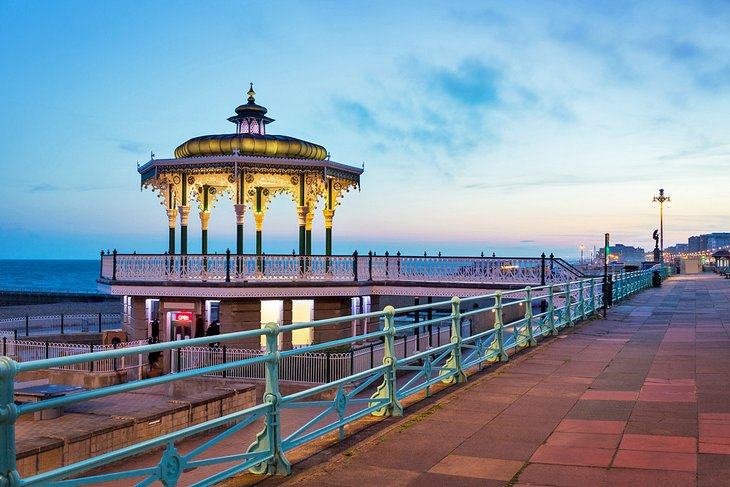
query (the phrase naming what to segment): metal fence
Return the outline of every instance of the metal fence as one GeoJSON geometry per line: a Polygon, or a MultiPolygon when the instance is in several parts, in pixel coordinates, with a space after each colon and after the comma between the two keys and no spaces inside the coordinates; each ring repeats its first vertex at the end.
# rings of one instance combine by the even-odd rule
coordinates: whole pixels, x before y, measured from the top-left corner
{"type": "MultiPolygon", "coordinates": [[[[47,341],[40,341],[18,340],[6,332],[0,335],[2,342],[2,355],[12,359],[17,362],[27,362],[80,355],[87,355],[112,350],[137,347],[148,344],[147,340],[124,342],[114,345],[55,343],[47,341]]],[[[90,359],[89,361],[53,367],[48,369],[71,370],[90,372],[104,372],[121,371],[138,367],[147,361],[139,354],[135,355],[124,356],[118,359],[90,359]]]]}
{"type": "Polygon", "coordinates": [[[106,330],[117,329],[121,328],[122,317],[121,313],[88,313],[86,314],[66,314],[35,316],[28,315],[17,317],[0,319],[0,331],[15,333],[19,336],[35,336],[86,333],[100,333],[106,330]]]}
{"type": "MultiPolygon", "coordinates": [[[[279,381],[321,384],[344,378],[350,375],[367,370],[382,362],[384,354],[384,343],[374,342],[367,345],[354,348],[346,352],[334,352],[326,351],[300,354],[282,359],[279,365],[279,381]]],[[[171,354],[171,368],[173,373],[177,373],[232,362],[238,362],[251,358],[265,356],[267,352],[260,350],[234,348],[223,346],[183,347],[175,349],[171,354]]],[[[450,323],[437,327],[435,332],[426,330],[406,336],[396,336],[394,340],[396,348],[403,357],[409,356],[431,347],[449,343],[451,334],[450,323]]],[[[265,368],[261,363],[242,366],[206,375],[227,378],[264,380],[265,376],[265,368]]],[[[463,320],[462,332],[467,335],[471,321],[463,320]]]]}
{"type": "MultiPolygon", "coordinates": [[[[468,370],[480,369],[495,361],[507,361],[511,355],[536,344],[545,336],[558,334],[578,321],[597,315],[607,296],[599,278],[497,293],[480,297],[450,300],[451,314],[424,321],[396,326],[396,315],[443,307],[443,302],[396,309],[390,306],[376,312],[283,326],[270,323],[259,329],[216,336],[221,345],[231,341],[265,338],[267,352],[249,357],[244,354],[224,363],[199,363],[198,368],[18,406],[13,405],[13,378],[19,373],[56,367],[68,367],[91,361],[119,359],[152,352],[174,351],[181,346],[177,341],[19,363],[7,357],[0,357],[0,437],[6,447],[0,450],[0,480],[6,485],[79,485],[116,480],[147,485],[159,480],[165,485],[176,485],[186,469],[225,464],[218,472],[193,485],[211,485],[244,471],[262,474],[288,475],[291,470],[287,452],[327,433],[336,432],[343,438],[345,425],[367,416],[402,415],[401,400],[423,390],[428,395],[434,386],[464,382],[468,370]],[[264,368],[265,388],[262,403],[203,423],[190,426],[129,446],[98,454],[94,457],[19,480],[15,462],[15,420],[20,416],[51,408],[200,376],[226,373],[241,367],[264,368]],[[359,365],[365,369],[285,396],[279,387],[281,372],[285,375],[290,368],[306,365],[300,357],[329,351],[372,340],[383,340],[382,362],[378,362],[381,351],[374,348],[357,358],[378,353],[373,361],[359,365]],[[279,335],[304,328],[346,325],[360,319],[383,320],[384,327],[366,334],[293,350],[277,351],[279,335]],[[221,456],[211,450],[221,441],[256,421],[264,427],[246,450],[221,456]],[[400,351],[395,336],[413,337],[412,344],[422,339],[414,331],[445,322],[449,324],[450,336],[448,342],[420,350],[406,340],[400,351]],[[494,313],[494,328],[465,335],[461,319],[471,319],[482,313],[494,313]],[[121,460],[160,447],[162,451],[158,465],[130,468],[121,460]],[[304,425],[282,428],[282,410],[297,408],[313,415],[304,425]],[[180,453],[174,443],[206,431],[214,431],[213,435],[193,450],[180,453]],[[505,308],[516,306],[524,312],[522,317],[507,326],[503,320],[505,308]],[[113,463],[117,471],[84,477],[83,472],[113,463]],[[477,299],[493,298],[493,306],[466,311],[477,299]],[[535,303],[544,303],[539,312],[534,313],[535,303]]],[[[613,294],[615,300],[620,300],[652,285],[651,270],[617,276],[613,294]]],[[[207,347],[210,337],[187,339],[187,347],[207,347]]]]}

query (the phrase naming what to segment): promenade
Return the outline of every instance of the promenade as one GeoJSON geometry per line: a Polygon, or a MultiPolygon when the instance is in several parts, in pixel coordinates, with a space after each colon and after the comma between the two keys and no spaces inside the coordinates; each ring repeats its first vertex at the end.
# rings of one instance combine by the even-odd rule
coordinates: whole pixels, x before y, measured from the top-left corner
{"type": "Polygon", "coordinates": [[[730,484],[730,282],[714,274],[672,276],[660,289],[649,289],[610,309],[607,319],[594,320],[546,343],[495,371],[471,377],[466,386],[444,392],[425,406],[414,405],[403,418],[391,418],[388,426],[359,442],[344,447],[325,462],[306,461],[294,466],[292,478],[269,478],[263,485],[312,486],[536,486],[725,486],[730,484]]]}

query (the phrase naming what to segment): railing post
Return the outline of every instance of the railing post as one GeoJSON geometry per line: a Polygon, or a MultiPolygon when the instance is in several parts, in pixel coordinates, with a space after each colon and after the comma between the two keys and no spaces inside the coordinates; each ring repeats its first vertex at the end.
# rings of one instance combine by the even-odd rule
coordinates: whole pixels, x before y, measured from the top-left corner
{"type": "Polygon", "coordinates": [[[389,253],[387,250],[385,253],[385,277],[387,281],[389,274],[389,253]]]}
{"type": "MultiPolygon", "coordinates": [[[[94,363],[93,358],[89,363],[89,372],[93,372],[94,370],[94,363]]],[[[89,349],[90,353],[93,353],[94,351],[94,345],[92,344],[89,345],[90,351],[89,349]]]]}
{"type": "Polygon", "coordinates": [[[7,337],[3,337],[3,356],[7,356],[7,337]]]}
{"type": "Polygon", "coordinates": [[[113,265],[112,280],[116,280],[117,266],[117,251],[118,250],[114,249],[112,254],[113,258],[113,265]]]}
{"type": "Polygon", "coordinates": [[[230,249],[226,249],[226,282],[230,282],[230,271],[231,253],[230,249]]]}
{"type": "Polygon", "coordinates": [[[574,324],[571,309],[571,293],[570,282],[565,284],[565,308],[567,315],[567,319],[566,324],[571,328],[574,324]]]}
{"type": "MultiPolygon", "coordinates": [[[[113,359],[113,369],[116,373],[117,369],[117,359],[115,356],[113,359]]],[[[116,350],[118,345],[115,341],[113,344],[113,349],[116,350]]]]}
{"type": "Polygon", "coordinates": [[[497,291],[495,296],[496,308],[495,319],[495,323],[494,327],[497,328],[497,337],[500,356],[500,360],[503,362],[507,362],[509,357],[504,347],[503,320],[503,299],[501,291],[497,291]]]}
{"type": "Polygon", "coordinates": [[[98,332],[101,333],[102,331],[102,313],[98,313],[98,332]]]}
{"type": "Polygon", "coordinates": [[[64,315],[62,312],[60,315],[60,332],[63,336],[64,332],[64,315]]]}
{"type": "Polygon", "coordinates": [[[45,359],[49,359],[49,341],[47,340],[45,340],[45,359]]]}
{"type": "Polygon", "coordinates": [[[541,286],[544,286],[546,283],[546,256],[544,252],[541,255],[541,286]]]}
{"type": "Polygon", "coordinates": [[[26,313],[25,320],[25,336],[28,337],[29,337],[29,317],[26,313]]]}
{"type": "Polygon", "coordinates": [[[326,351],[326,383],[332,382],[331,381],[331,353],[330,351],[326,351]]]}
{"type": "Polygon", "coordinates": [[[104,252],[102,249],[100,255],[101,255],[100,262],[100,278],[104,278],[103,271],[104,253],[104,252]]]}
{"type": "MultiPolygon", "coordinates": [[[[222,363],[225,364],[227,363],[227,348],[225,344],[223,344],[222,349],[222,363]]],[[[222,375],[223,378],[227,378],[227,370],[223,370],[222,375]]]]}
{"type": "Polygon", "coordinates": [[[552,283],[549,286],[548,301],[548,310],[549,316],[548,323],[550,327],[551,331],[551,335],[554,336],[558,335],[558,331],[555,326],[554,313],[554,286],[552,283]]]}
{"type": "Polygon", "coordinates": [[[369,280],[372,281],[372,259],[373,253],[374,252],[370,251],[368,253],[368,266],[369,280]]]}
{"type": "Polygon", "coordinates": [[[442,382],[447,384],[458,383],[462,383],[466,382],[467,378],[462,366],[461,354],[462,342],[460,304],[460,298],[454,296],[451,300],[451,335],[450,340],[452,349],[450,357],[446,362],[443,369],[440,371],[439,376],[449,373],[447,369],[455,369],[455,375],[443,379],[442,382]]]}
{"type": "Polygon", "coordinates": [[[533,323],[532,298],[532,290],[529,285],[526,289],[525,317],[527,332],[529,346],[535,346],[537,345],[536,341],[534,337],[533,323]]]}
{"type": "Polygon", "coordinates": [[[17,408],[14,402],[14,384],[13,380],[16,374],[17,363],[7,357],[0,357],[0,485],[11,487],[20,485],[20,478],[16,468],[16,449],[15,424],[17,417],[17,408]]]}
{"type": "Polygon", "coordinates": [[[175,372],[180,374],[181,370],[181,359],[182,355],[181,351],[181,347],[176,348],[176,355],[175,372]]]}
{"type": "Polygon", "coordinates": [[[594,316],[598,316],[599,314],[598,308],[596,304],[595,285],[595,279],[591,278],[590,282],[591,302],[591,310],[594,316]]]}
{"type": "Polygon", "coordinates": [[[387,399],[387,404],[372,412],[373,416],[403,416],[403,409],[396,396],[396,372],[397,362],[394,345],[394,339],[396,331],[394,322],[395,308],[389,305],[384,308],[385,315],[384,318],[384,353],[383,364],[387,366],[384,376],[383,382],[371,397],[371,399],[387,399]]]}
{"type": "Polygon", "coordinates": [[[353,253],[353,269],[354,281],[358,281],[358,253],[356,249],[353,253]]]}
{"type": "Polygon", "coordinates": [[[255,466],[250,469],[251,473],[262,474],[289,475],[291,471],[291,465],[285,456],[281,442],[280,412],[281,394],[279,388],[279,371],[280,355],[278,348],[279,325],[275,323],[269,323],[264,326],[266,340],[265,387],[263,402],[269,405],[263,429],[257,436],[256,440],[249,446],[247,453],[267,453],[272,454],[272,458],[255,466]]]}
{"type": "Polygon", "coordinates": [[[579,290],[580,294],[580,299],[579,303],[581,314],[581,320],[584,320],[586,317],[585,307],[584,290],[584,282],[582,279],[580,282],[580,286],[579,290]]]}

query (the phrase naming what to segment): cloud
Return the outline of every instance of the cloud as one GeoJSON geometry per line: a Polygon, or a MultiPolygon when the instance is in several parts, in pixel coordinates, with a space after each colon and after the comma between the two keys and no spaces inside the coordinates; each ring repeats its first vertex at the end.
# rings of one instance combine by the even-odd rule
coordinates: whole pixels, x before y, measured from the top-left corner
{"type": "Polygon", "coordinates": [[[93,186],[89,185],[77,186],[60,186],[46,183],[35,185],[30,187],[29,192],[34,193],[46,193],[57,192],[61,193],[66,192],[74,192],[74,193],[95,191],[112,189],[115,186],[93,186]]]}
{"type": "Polygon", "coordinates": [[[343,123],[355,127],[360,130],[375,130],[378,126],[374,114],[364,105],[360,102],[344,100],[337,100],[334,104],[334,108],[338,114],[343,123]]]}
{"type": "Polygon", "coordinates": [[[494,68],[474,58],[465,59],[456,69],[433,69],[424,81],[441,95],[445,96],[454,101],[465,106],[490,106],[499,105],[501,101],[497,86],[500,79],[500,73],[494,68]]]}
{"type": "Polygon", "coordinates": [[[118,141],[117,147],[123,151],[135,154],[139,154],[145,152],[146,152],[145,146],[141,143],[127,140],[118,141]]]}
{"type": "Polygon", "coordinates": [[[34,193],[43,192],[55,192],[62,191],[61,187],[47,183],[43,183],[38,185],[32,186],[29,191],[34,193]]]}

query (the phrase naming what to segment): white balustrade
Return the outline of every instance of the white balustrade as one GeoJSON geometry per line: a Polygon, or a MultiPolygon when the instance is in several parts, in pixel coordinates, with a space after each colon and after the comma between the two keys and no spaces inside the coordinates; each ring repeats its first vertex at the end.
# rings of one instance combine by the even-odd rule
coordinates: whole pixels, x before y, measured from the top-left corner
{"type": "Polygon", "coordinates": [[[354,266],[357,262],[357,281],[465,283],[498,284],[540,284],[544,278],[546,284],[575,280],[578,271],[559,259],[521,258],[420,257],[363,255],[353,256],[244,255],[127,255],[103,256],[103,277],[107,279],[115,278],[122,281],[180,281],[217,282],[228,280],[233,282],[278,281],[355,281],[354,266]],[[112,275],[108,262],[110,258],[116,259],[116,273],[112,275]]]}

